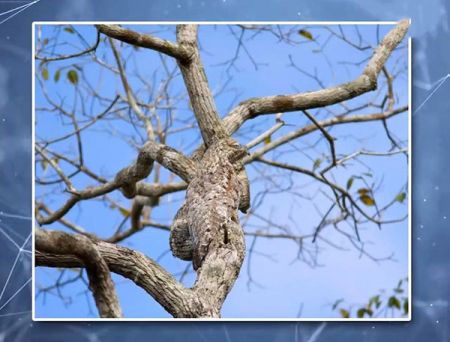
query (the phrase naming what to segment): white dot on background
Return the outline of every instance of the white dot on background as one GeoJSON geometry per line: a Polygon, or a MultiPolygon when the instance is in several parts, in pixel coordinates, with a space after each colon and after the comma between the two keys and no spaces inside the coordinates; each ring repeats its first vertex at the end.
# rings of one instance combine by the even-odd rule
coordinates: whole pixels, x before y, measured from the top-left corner
{"type": "Polygon", "coordinates": [[[428,200],[425,198],[422,200],[425,202],[428,200]]]}
{"type": "Polygon", "coordinates": [[[436,320],[436,323],[439,324],[439,320],[436,320]]]}
{"type": "Polygon", "coordinates": [[[435,188],[435,190],[439,190],[439,186],[435,186],[434,190],[435,188]]]}
{"type": "Polygon", "coordinates": [[[417,237],[417,240],[420,241],[421,239],[421,237],[417,237]]]}
{"type": "Polygon", "coordinates": [[[443,219],[446,220],[447,218],[447,216],[443,216],[443,219]]]}
{"type": "Polygon", "coordinates": [[[297,15],[300,16],[301,16],[301,12],[297,12],[297,15]]]}

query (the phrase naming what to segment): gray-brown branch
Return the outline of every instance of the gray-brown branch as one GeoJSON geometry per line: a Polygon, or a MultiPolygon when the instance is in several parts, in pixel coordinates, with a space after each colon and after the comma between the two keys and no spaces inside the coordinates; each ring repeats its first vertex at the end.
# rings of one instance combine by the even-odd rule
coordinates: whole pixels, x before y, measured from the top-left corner
{"type": "Polygon", "coordinates": [[[179,61],[178,64],[182,74],[189,95],[190,101],[204,141],[205,145],[209,146],[215,141],[225,138],[228,136],[219,117],[203,66],[197,44],[197,25],[177,25],[177,40],[179,45],[193,52],[189,61],[179,61]]]}
{"type": "Polygon", "coordinates": [[[110,37],[127,43],[136,46],[152,49],[173,57],[179,60],[186,61],[190,59],[192,52],[187,46],[181,46],[178,44],[147,34],[139,33],[132,30],[126,29],[117,25],[108,25],[100,24],[95,26],[102,33],[110,37]]]}
{"type": "MultiPolygon", "coordinates": [[[[236,256],[233,251],[234,244],[230,244],[210,255],[211,260],[201,273],[195,285],[192,289],[185,287],[180,283],[169,273],[150,258],[137,251],[108,242],[79,235],[73,235],[58,231],[44,230],[37,227],[35,245],[35,266],[40,266],[60,268],[74,268],[87,267],[98,259],[84,258],[85,254],[79,251],[85,244],[105,262],[109,270],[130,280],[143,289],[175,318],[216,317],[220,314],[219,310],[237,276],[235,264],[228,265],[226,261],[233,260],[236,256]]],[[[230,239],[238,238],[241,242],[242,229],[236,231],[230,230],[230,239]]]]}
{"type": "MultiPolygon", "coordinates": [[[[154,160],[156,161],[186,181],[190,181],[196,172],[196,167],[194,162],[179,152],[172,148],[149,140],[140,151],[136,162],[118,172],[115,179],[104,184],[79,191],[73,192],[72,196],[68,199],[62,207],[54,211],[53,214],[46,217],[37,217],[38,224],[44,225],[52,223],[62,217],[79,201],[97,197],[108,193],[117,189],[121,189],[124,195],[128,198],[132,198],[137,195],[139,186],[138,182],[148,176],[152,169],[154,160]]],[[[141,195],[144,195],[145,190],[142,186],[141,195]]]]}
{"type": "Polygon", "coordinates": [[[92,292],[97,307],[101,318],[121,318],[122,314],[118,299],[108,266],[103,257],[90,238],[83,235],[73,235],[59,231],[46,231],[38,228],[36,231],[35,241],[38,252],[42,252],[56,254],[68,254],[72,255],[81,261],[86,268],[87,273],[89,280],[89,286],[92,292]]]}

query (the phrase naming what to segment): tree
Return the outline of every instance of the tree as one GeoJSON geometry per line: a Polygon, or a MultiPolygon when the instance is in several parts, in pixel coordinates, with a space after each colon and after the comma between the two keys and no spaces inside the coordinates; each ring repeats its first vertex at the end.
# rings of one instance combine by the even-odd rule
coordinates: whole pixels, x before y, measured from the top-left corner
{"type": "MultiPolygon", "coordinates": [[[[97,39],[91,46],[75,26],[57,27],[55,36],[49,38],[42,35],[42,28],[38,27],[35,53],[38,86],[42,95],[42,103],[38,104],[36,151],[37,175],[35,257],[36,267],[84,268],[100,317],[122,317],[111,271],[129,279],[148,293],[174,317],[220,317],[221,308],[240,272],[246,252],[245,236],[253,238],[248,257],[257,252],[254,247],[257,238],[291,239],[299,246],[298,258],[314,265],[318,242],[341,248],[321,234],[326,226],[332,226],[364,255],[378,260],[365,250],[359,231],[361,226],[372,225],[377,226],[404,221],[406,216],[396,219],[385,219],[384,214],[396,203],[405,201],[406,185],[384,204],[378,203],[374,194],[381,185],[367,180],[374,176],[370,172],[360,173],[350,163],[364,157],[407,155],[404,141],[398,140],[388,126],[388,120],[408,110],[408,105],[397,106],[394,90],[396,74],[391,74],[386,66],[388,59],[404,38],[410,23],[404,19],[388,32],[368,59],[354,65],[359,68],[365,65],[358,77],[346,83],[325,87],[318,76],[304,70],[289,55],[290,67],[320,84],[322,89],[310,92],[254,97],[241,102],[220,119],[216,103],[217,95],[226,91],[226,85],[215,94],[211,89],[202,61],[196,25],[176,25],[176,42],[117,25],[96,25],[97,39]],[[274,176],[256,168],[254,180],[248,181],[247,167],[254,164],[312,178],[319,187],[314,190],[331,203],[324,214],[318,204],[321,220],[309,234],[297,235],[257,212],[270,192],[289,192],[311,203],[316,198],[303,195],[294,188],[293,176],[287,177],[288,187],[283,188],[274,176]],[[105,176],[89,167],[84,155],[87,131],[101,124],[110,136],[118,136],[138,150],[136,160],[112,175],[105,176]],[[185,286],[157,262],[138,251],[118,244],[144,231],[145,226],[170,231],[169,243],[173,256],[188,261],[184,276],[192,264],[196,279],[192,287],[185,286]],[[381,122],[389,145],[384,152],[364,148],[348,153],[341,153],[331,132],[337,126],[362,123],[381,122]],[[104,239],[67,218],[76,206],[97,199],[123,215],[122,222],[113,234],[104,239]],[[322,136],[316,144],[325,144],[329,152],[313,157],[311,168],[284,161],[285,147],[292,146],[291,154],[298,152],[293,145],[300,138],[315,132],[322,136]],[[138,73],[131,75],[126,71],[134,53],[158,56],[163,77],[154,75],[151,81],[138,73]],[[163,198],[185,190],[185,199],[170,226],[151,219],[151,212],[161,205],[163,198]],[[92,85],[93,66],[109,72],[120,81],[122,90],[118,94],[92,85]],[[174,136],[185,140],[187,131],[199,130],[202,142],[192,151],[187,146],[183,153],[167,142],[174,136]],[[245,224],[255,217],[278,229],[277,233],[267,230],[248,231],[240,223],[238,210],[244,213],[245,224]],[[49,120],[45,113],[56,114],[64,130],[51,139],[53,132],[39,129],[40,120],[49,120]],[[57,86],[48,86],[51,72],[55,85],[63,76],[72,88],[73,98],[57,97],[57,86]],[[288,126],[284,116],[294,111],[308,121],[299,128],[280,134],[288,126]],[[61,33],[76,36],[87,47],[75,53],[59,39],[61,33]],[[249,131],[259,133],[249,142],[244,135],[243,124],[261,118],[266,125],[249,131]],[[378,89],[373,102],[366,98],[355,107],[349,107],[345,101],[360,98],[378,89]],[[174,114],[187,102],[194,116],[179,117],[174,114]],[[187,94],[171,87],[180,72],[187,94]],[[109,47],[110,55],[97,56],[99,46],[109,47]],[[131,77],[138,79],[143,88],[138,91],[132,85],[131,77]],[[58,204],[56,209],[51,209],[47,202],[52,195],[58,204]],[[45,225],[59,225],[66,230],[43,229],[45,225]],[[376,107],[377,113],[352,114],[376,107]],[[123,196],[118,201],[112,198],[119,190],[123,196]],[[353,233],[341,228],[342,224],[350,225],[353,233]],[[386,86],[376,88],[380,77],[386,86]],[[269,160],[266,156],[274,151],[279,153],[269,160]],[[249,200],[254,188],[262,189],[249,200]],[[132,201],[130,210],[125,203],[124,198],[132,201]],[[276,114],[274,123],[268,121],[271,114],[276,114]],[[130,229],[123,228],[130,219],[130,229]],[[361,185],[355,192],[353,183],[361,185]],[[152,174],[153,182],[145,182],[152,174]],[[334,104],[340,112],[331,109],[334,104]]],[[[316,43],[321,51],[327,43],[320,43],[308,28],[255,25],[239,25],[228,28],[238,44],[233,57],[220,65],[231,79],[242,50],[257,70],[261,66],[246,46],[245,34],[255,37],[268,33],[284,44],[316,43]]],[[[365,46],[357,28],[351,40],[343,30],[324,27],[329,36],[360,51],[371,51],[371,45],[365,46]]],[[[56,282],[55,287],[63,286],[65,282],[56,282]]],[[[82,279],[82,272],[73,279],[82,279]]]]}

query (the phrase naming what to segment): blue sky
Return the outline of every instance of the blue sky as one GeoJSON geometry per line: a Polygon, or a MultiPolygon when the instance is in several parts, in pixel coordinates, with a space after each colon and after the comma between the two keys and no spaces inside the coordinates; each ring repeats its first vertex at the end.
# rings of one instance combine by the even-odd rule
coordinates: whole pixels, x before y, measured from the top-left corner
{"type": "MultiPolygon", "coordinates": [[[[376,255],[383,256],[395,252],[396,262],[385,261],[378,264],[364,257],[360,258],[357,250],[341,251],[323,245],[319,259],[321,267],[312,268],[300,261],[292,263],[297,253],[297,246],[291,241],[258,239],[257,251],[277,259],[276,263],[258,254],[252,256],[251,277],[264,287],[253,284],[248,289],[247,258],[237,282],[221,310],[224,317],[295,317],[302,304],[302,317],[334,317],[339,314],[331,309],[331,303],[342,297],[350,304],[366,302],[368,298],[383,289],[394,287],[400,279],[407,276],[407,221],[397,224],[387,225],[381,230],[370,224],[360,232],[363,239],[373,242],[367,248],[376,255]]],[[[305,70],[312,72],[316,69],[326,87],[351,80],[362,72],[362,67],[346,65],[342,61],[360,62],[370,55],[370,51],[359,52],[337,39],[330,40],[323,54],[315,52],[317,44],[310,42],[290,46],[276,41],[270,34],[261,35],[246,43],[251,55],[260,64],[257,70],[242,50],[236,69],[230,69],[231,80],[220,64],[234,55],[236,43],[227,27],[208,26],[199,28],[202,54],[209,82],[213,90],[221,89],[226,83],[226,91],[215,98],[221,116],[225,115],[233,105],[250,97],[316,90],[319,86],[311,79],[289,67],[288,55],[305,70]]],[[[117,136],[111,135],[111,129],[134,138],[138,135],[133,128],[116,120],[94,125],[83,133],[86,165],[109,178],[136,157],[136,150],[117,136]]],[[[94,115],[102,111],[104,103],[74,101],[74,87],[65,78],[65,73],[75,63],[82,68],[87,80],[97,87],[103,96],[111,98],[117,93],[124,94],[118,78],[106,69],[101,69],[88,58],[49,63],[49,80],[44,82],[46,90],[54,99],[63,99],[65,106],[81,111],[84,104],[86,112],[94,115]],[[64,67],[59,82],[53,82],[54,72],[64,67]]],[[[310,233],[320,219],[311,201],[302,201],[299,205],[293,195],[283,192],[267,196],[264,204],[257,212],[299,233],[310,233]]],[[[378,122],[361,125],[351,124],[333,128],[330,132],[339,138],[336,143],[338,153],[349,153],[363,146],[371,151],[390,148],[381,126],[378,122]]],[[[68,213],[67,218],[104,238],[111,234],[123,218],[117,211],[94,200],[85,202],[68,213]]],[[[393,158],[362,158],[373,169],[378,181],[383,180],[382,186],[376,196],[377,203],[385,203],[395,197],[405,183],[407,171],[405,159],[401,155],[393,158]]],[[[72,297],[71,305],[64,306],[58,297],[48,294],[44,303],[42,296],[36,300],[36,317],[92,317],[87,308],[86,300],[92,301],[82,293],[86,288],[82,282],[78,282],[64,287],[63,293],[72,297]]],[[[119,276],[114,276],[125,317],[167,317],[167,313],[142,290],[119,276]]],[[[162,77],[160,59],[155,52],[123,46],[121,50],[127,58],[127,69],[133,89],[142,89],[144,85],[133,74],[138,71],[148,80],[157,83],[162,77]]],[[[311,168],[314,158],[329,154],[327,145],[323,140],[313,149],[306,149],[321,137],[317,132],[300,139],[295,147],[308,152],[309,158],[302,153],[292,152],[292,145],[280,149],[286,154],[285,161],[311,168]]],[[[156,258],[168,249],[168,233],[149,228],[123,243],[156,258]]],[[[52,139],[71,131],[71,126],[61,122],[56,114],[39,110],[36,114],[36,129],[37,141],[41,137],[52,139]]],[[[398,107],[407,103],[406,52],[404,48],[394,53],[388,64],[388,69],[404,70],[395,83],[398,107]]],[[[244,144],[275,123],[273,116],[264,116],[245,124],[237,138],[244,144]]],[[[154,211],[153,220],[169,224],[184,195],[180,193],[163,199],[161,207],[154,211]]],[[[193,129],[168,138],[167,144],[188,153],[199,143],[198,131],[193,129]]],[[[75,52],[80,45],[77,35],[61,30],[58,45],[53,48],[60,54],[75,52]]],[[[308,123],[302,114],[295,112],[282,116],[289,125],[274,134],[273,139],[308,123]]],[[[403,140],[407,140],[407,116],[405,112],[389,121],[390,129],[403,140]]],[[[63,203],[65,195],[37,186],[36,191],[38,197],[45,195],[45,202],[54,209],[63,203]]],[[[36,283],[40,285],[51,284],[60,273],[56,270],[37,268],[36,283]]],[[[355,163],[351,169],[337,171],[334,176],[343,185],[351,174],[363,173],[366,168],[355,163]]],[[[187,102],[183,99],[177,106],[176,114],[180,121],[175,124],[181,126],[181,121],[193,121],[187,102]]],[[[153,31],[161,37],[174,38],[172,28],[134,26],[134,29],[145,32],[153,31]]],[[[183,269],[185,264],[171,257],[169,252],[161,261],[163,266],[175,273],[183,269]]],[[[376,26],[360,27],[361,36],[372,45],[376,45],[376,26]]],[[[90,26],[76,26],[77,31],[89,42],[95,41],[95,29],[90,26]]],[[[406,203],[394,205],[387,217],[402,217],[406,212],[406,203]]],[[[294,176],[295,186],[309,184],[308,193],[314,192],[318,188],[303,176],[294,176]]],[[[109,47],[102,42],[96,54],[113,64],[109,47]]],[[[327,37],[326,31],[319,27],[306,27],[322,43],[327,37]]],[[[48,107],[38,81],[36,91],[36,107],[48,107]]],[[[328,229],[323,236],[349,248],[341,236],[328,229]]],[[[75,152],[75,139],[54,146],[61,151],[75,152]]],[[[171,94],[181,94],[184,89],[179,76],[170,88],[171,94]]],[[[375,94],[368,94],[347,103],[355,107],[373,98],[375,94]]],[[[74,184],[81,189],[94,183],[84,177],[74,178],[74,184]]],[[[42,27],[42,39],[56,35],[55,26],[42,27]]],[[[323,213],[329,204],[323,197],[319,196],[313,202],[323,213]]],[[[261,182],[254,182],[251,188],[253,196],[263,189],[261,182]]],[[[251,179],[257,177],[261,166],[256,169],[252,166],[247,167],[251,179]]],[[[128,202],[117,192],[111,196],[128,207],[128,202]]],[[[148,100],[149,94],[144,89],[137,93],[142,101],[148,100]]],[[[287,181],[286,173],[275,171],[282,184],[287,181]]],[[[329,116],[325,111],[311,111],[320,119],[329,116]]],[[[349,37],[356,38],[353,27],[344,27],[349,37]]],[[[356,112],[360,114],[376,112],[374,108],[356,112]]],[[[380,36],[384,35],[390,27],[380,27],[380,36]]],[[[37,176],[45,172],[37,165],[37,176]]],[[[251,224],[261,224],[255,220],[250,222],[248,230],[252,230],[251,224]]],[[[192,284],[194,277],[186,278],[187,284],[192,284]]],[[[338,112],[340,107],[336,105],[330,108],[338,112]]],[[[272,159],[277,154],[269,153],[267,157],[272,159]]],[[[306,41],[299,36],[295,39],[300,42],[306,41]]],[[[57,223],[51,229],[62,228],[57,223]]],[[[45,170],[47,177],[52,170],[45,170]]]]}

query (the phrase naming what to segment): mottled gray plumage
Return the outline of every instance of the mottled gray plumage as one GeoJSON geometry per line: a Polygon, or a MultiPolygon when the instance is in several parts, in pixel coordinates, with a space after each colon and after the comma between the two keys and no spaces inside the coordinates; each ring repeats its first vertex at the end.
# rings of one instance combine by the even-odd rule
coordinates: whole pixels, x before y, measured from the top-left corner
{"type": "Polygon", "coordinates": [[[188,185],[185,204],[181,207],[177,214],[171,229],[170,243],[173,254],[178,257],[185,260],[193,260],[194,269],[200,268],[209,250],[218,244],[228,243],[228,234],[227,227],[238,222],[238,208],[248,208],[248,182],[246,182],[245,170],[242,164],[242,159],[247,153],[246,149],[229,137],[213,143],[206,151],[199,162],[197,175],[188,185]],[[245,204],[241,204],[242,195],[245,194],[245,204]],[[188,252],[188,246],[192,246],[192,253],[188,252]]]}
{"type": "Polygon", "coordinates": [[[171,227],[170,240],[170,247],[173,255],[183,260],[192,260],[193,249],[192,240],[190,235],[189,228],[187,220],[187,213],[186,206],[187,205],[183,204],[178,211],[175,217],[171,227]]]}

